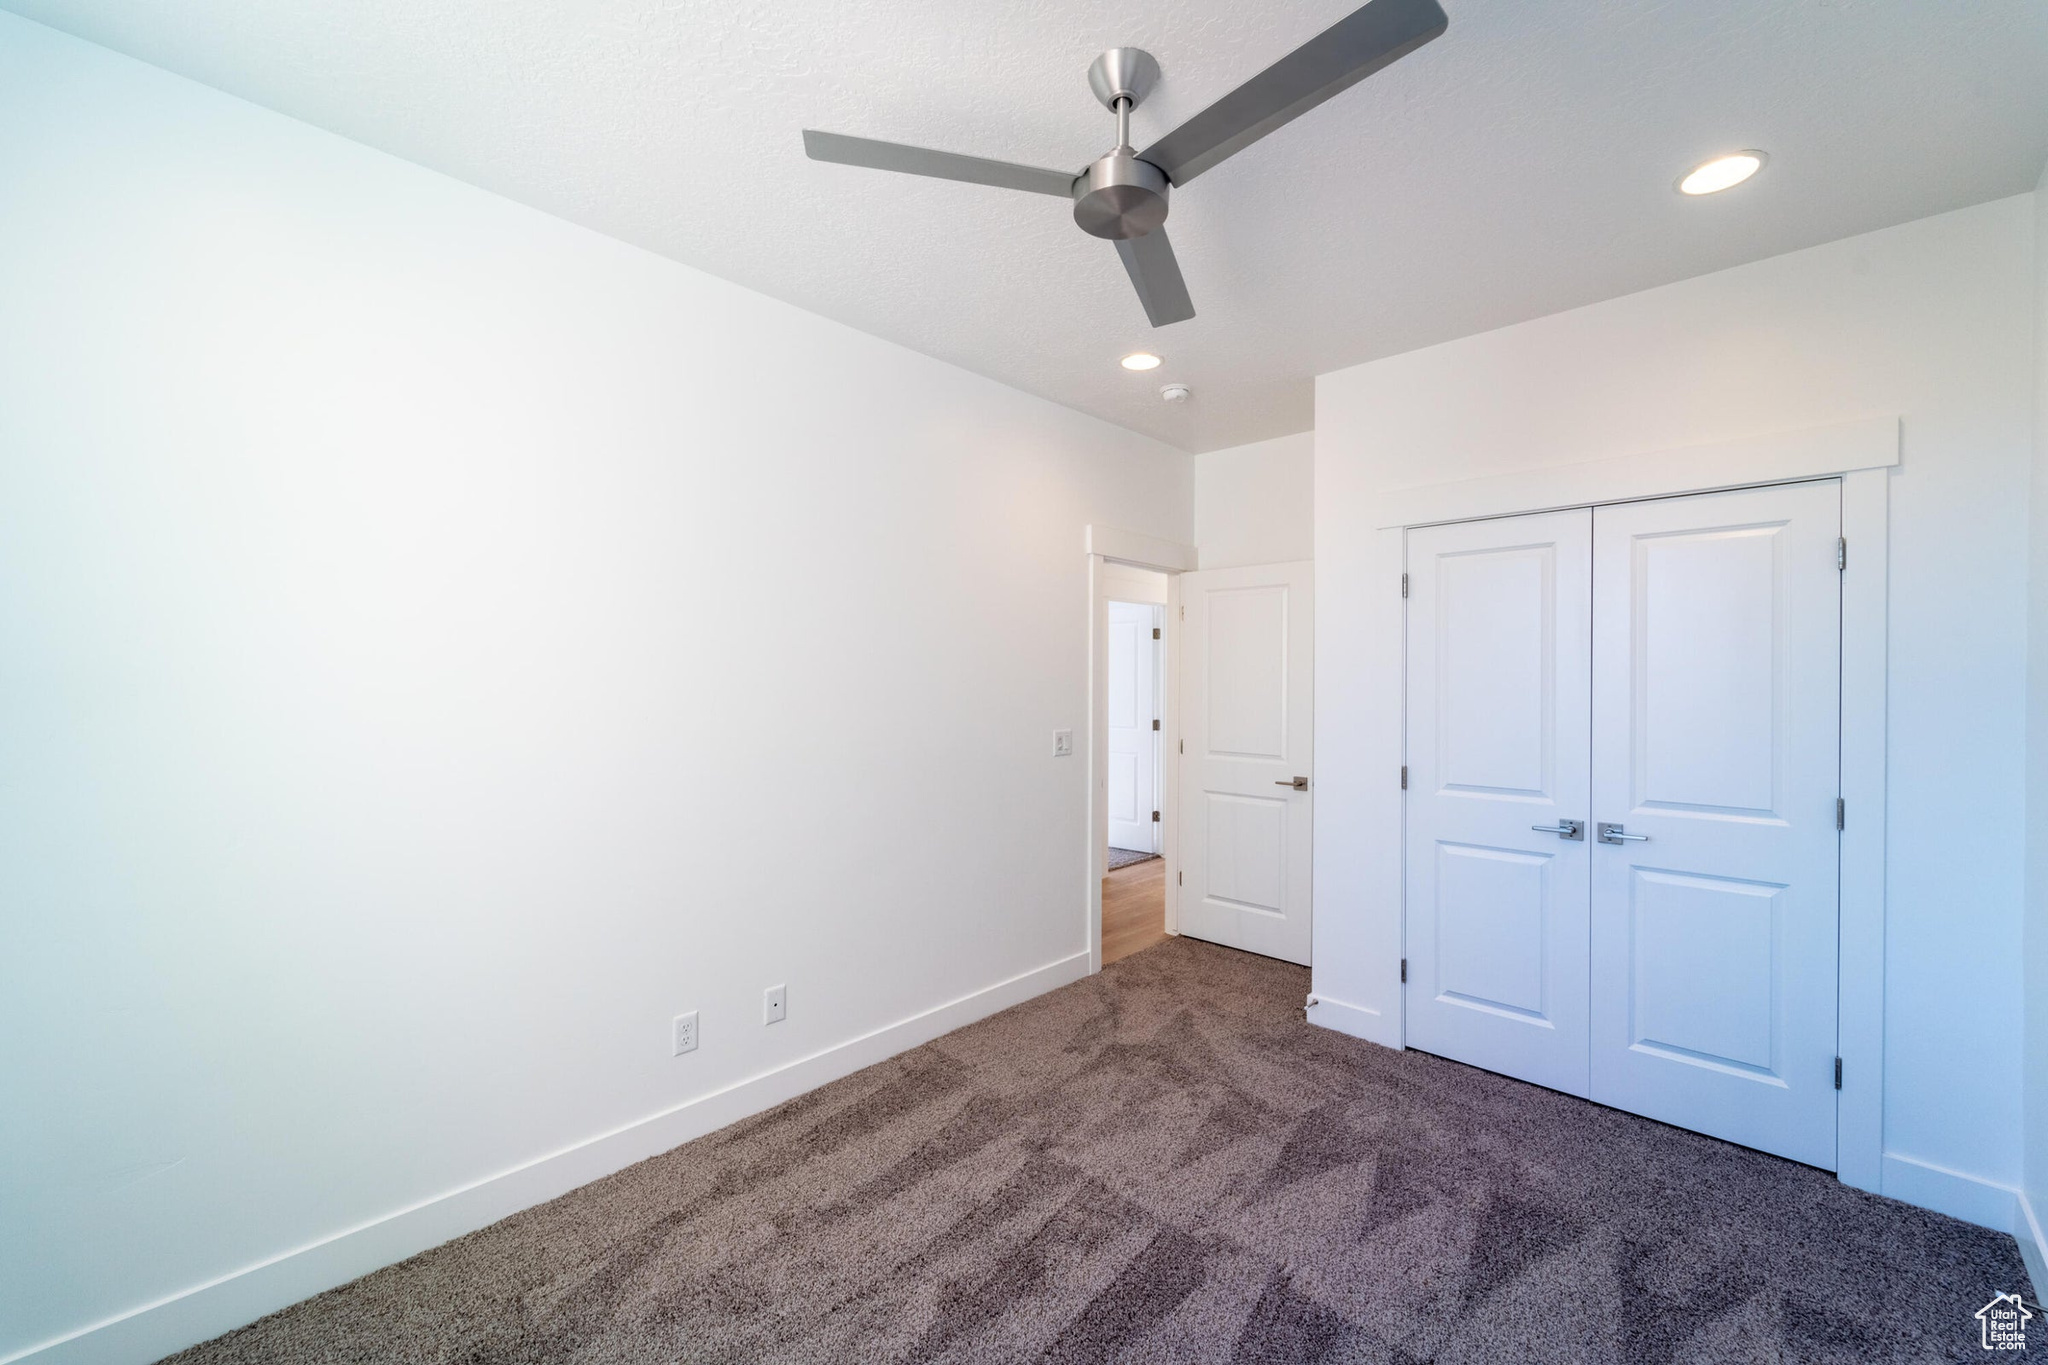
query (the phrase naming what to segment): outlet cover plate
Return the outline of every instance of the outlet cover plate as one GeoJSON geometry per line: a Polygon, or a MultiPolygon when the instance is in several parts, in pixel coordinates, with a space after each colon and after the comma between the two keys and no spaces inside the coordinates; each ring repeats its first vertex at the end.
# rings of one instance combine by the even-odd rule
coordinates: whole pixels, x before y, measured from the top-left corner
{"type": "Polygon", "coordinates": [[[1074,751],[1073,730],[1058,730],[1054,731],[1053,757],[1071,757],[1074,751]]]}
{"type": "Polygon", "coordinates": [[[672,1023],[672,1055],[679,1056],[697,1049],[699,1037],[698,1022],[698,1011],[692,1011],[675,1016],[672,1023]]]}
{"type": "Polygon", "coordinates": [[[786,1018],[787,1010],[787,985],[777,985],[769,988],[764,992],[764,1024],[773,1024],[786,1018]]]}

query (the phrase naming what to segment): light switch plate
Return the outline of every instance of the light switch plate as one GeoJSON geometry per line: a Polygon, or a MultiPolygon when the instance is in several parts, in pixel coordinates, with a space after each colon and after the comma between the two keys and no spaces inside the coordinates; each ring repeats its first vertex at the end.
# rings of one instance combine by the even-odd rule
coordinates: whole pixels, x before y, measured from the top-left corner
{"type": "Polygon", "coordinates": [[[1056,730],[1054,734],[1053,757],[1066,757],[1073,755],[1073,732],[1069,730],[1056,730]]]}
{"type": "Polygon", "coordinates": [[[764,1024],[772,1024],[786,1018],[787,1010],[786,984],[769,987],[764,993],[764,1024]]]}

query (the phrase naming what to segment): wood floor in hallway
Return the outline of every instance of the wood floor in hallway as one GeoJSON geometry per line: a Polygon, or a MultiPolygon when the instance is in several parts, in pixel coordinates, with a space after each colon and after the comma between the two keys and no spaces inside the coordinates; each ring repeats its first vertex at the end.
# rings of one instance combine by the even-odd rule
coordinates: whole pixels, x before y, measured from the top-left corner
{"type": "Polygon", "coordinates": [[[1108,873],[1103,880],[1102,959],[1104,966],[1164,940],[1164,860],[1155,858],[1108,873]]]}

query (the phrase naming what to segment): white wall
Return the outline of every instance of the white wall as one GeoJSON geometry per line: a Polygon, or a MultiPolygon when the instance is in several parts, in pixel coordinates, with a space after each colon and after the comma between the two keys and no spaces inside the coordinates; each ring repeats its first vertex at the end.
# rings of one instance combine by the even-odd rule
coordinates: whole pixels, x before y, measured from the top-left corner
{"type": "Polygon", "coordinates": [[[2026,1003],[2023,1038],[2023,1189],[2027,1203],[2022,1226],[2016,1229],[2028,1254],[2036,1297],[2048,1293],[2048,1245],[2040,1222],[2048,1219],[2048,167],[2044,170],[2034,201],[2035,251],[2035,425],[2030,506],[2029,619],[2030,650],[2027,709],[2027,854],[2023,973],[2023,993],[2026,1003]]]}
{"type": "Polygon", "coordinates": [[[1195,457],[1194,526],[1200,569],[1213,569],[1300,561],[1314,558],[1314,433],[1302,433],[1210,452],[1195,457]]]}
{"type": "Polygon", "coordinates": [[[1397,1011],[1398,907],[1360,898],[1359,860],[1398,836],[1364,827],[1365,783],[1389,781],[1392,759],[1374,750],[1369,727],[1400,699],[1364,690],[1373,619],[1395,588],[1368,553],[1378,500],[1390,490],[1897,414],[1903,417],[1903,462],[1891,480],[1885,1151],[2008,1189],[2020,1176],[2018,1088],[1985,1080],[2017,1073],[2022,1012],[2019,955],[2024,797],[2027,499],[2033,396],[2032,199],[2023,195],[1757,263],[1319,377],[1316,425],[1318,812],[1316,989],[1360,1005],[1397,1011]]]}
{"type": "MultiPolygon", "coordinates": [[[[1087,728],[1087,523],[1191,540],[1190,457],[15,18],[0,14],[0,862],[0,1358],[417,1205],[1038,968],[1037,989],[1086,967],[1084,760],[1051,758],[1052,730],[1087,728]],[[702,1050],[670,1058],[669,1017],[702,1010],[702,1050]],[[761,1026],[761,989],[787,982],[789,1020],[761,1026]]],[[[356,1233],[183,1317],[175,1305],[97,1338],[101,1358],[144,1358],[402,1251],[634,1151],[611,1139],[384,1238],[356,1233]]],[[[873,1041],[784,1075],[796,1089],[883,1046],[873,1041]]],[[[710,1113],[764,1101],[758,1086],[710,1113]]]]}

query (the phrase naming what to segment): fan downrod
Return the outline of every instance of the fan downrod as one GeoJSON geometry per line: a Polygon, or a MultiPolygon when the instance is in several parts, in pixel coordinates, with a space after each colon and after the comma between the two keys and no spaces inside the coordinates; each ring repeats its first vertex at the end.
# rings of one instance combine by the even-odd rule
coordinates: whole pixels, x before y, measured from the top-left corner
{"type": "Polygon", "coordinates": [[[1074,183],[1074,220],[1086,233],[1110,240],[1129,240],[1160,228],[1167,216],[1170,184],[1164,172],[1137,157],[1129,139],[1129,114],[1159,80],[1160,68],[1151,54],[1136,48],[1118,48],[1104,52],[1092,62],[1087,75],[1092,92],[1117,118],[1117,146],[1091,164],[1074,183]]]}

